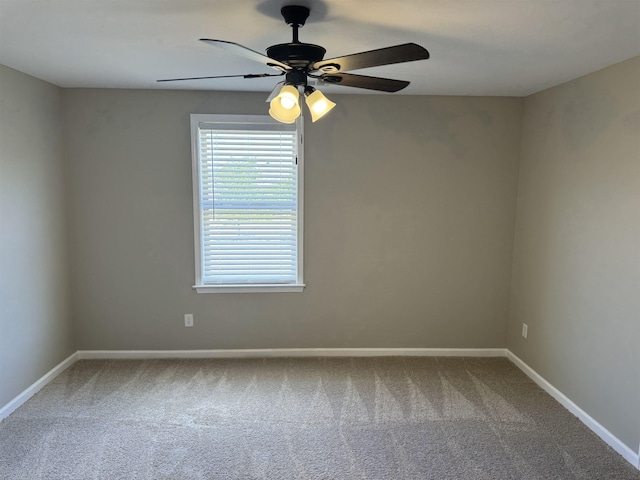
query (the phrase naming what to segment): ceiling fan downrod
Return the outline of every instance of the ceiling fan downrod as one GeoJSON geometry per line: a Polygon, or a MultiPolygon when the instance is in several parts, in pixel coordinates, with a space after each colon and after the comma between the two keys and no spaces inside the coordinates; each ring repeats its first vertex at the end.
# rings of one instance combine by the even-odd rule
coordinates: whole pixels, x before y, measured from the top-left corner
{"type": "Polygon", "coordinates": [[[294,5],[289,5],[281,8],[281,12],[286,24],[292,27],[293,31],[293,38],[292,43],[299,43],[298,36],[298,29],[304,25],[311,11],[307,7],[294,5]]]}
{"type": "Polygon", "coordinates": [[[287,72],[287,84],[306,86],[307,81],[307,75],[315,62],[321,61],[324,57],[326,50],[322,46],[299,42],[298,33],[299,28],[303,26],[309,16],[310,11],[307,7],[295,5],[288,5],[281,8],[281,13],[287,25],[291,26],[293,31],[293,37],[291,43],[273,45],[266,50],[267,56],[291,66],[293,69],[287,72]]]}

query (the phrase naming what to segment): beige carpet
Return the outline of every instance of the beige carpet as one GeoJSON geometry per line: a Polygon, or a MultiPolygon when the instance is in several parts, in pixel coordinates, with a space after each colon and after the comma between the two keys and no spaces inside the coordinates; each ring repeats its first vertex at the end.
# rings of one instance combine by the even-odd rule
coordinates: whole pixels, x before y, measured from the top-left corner
{"type": "Polygon", "coordinates": [[[640,473],[504,358],[386,358],[347,358],[219,360],[79,361],[0,424],[0,479],[278,479],[528,479],[640,479],[640,473]]]}

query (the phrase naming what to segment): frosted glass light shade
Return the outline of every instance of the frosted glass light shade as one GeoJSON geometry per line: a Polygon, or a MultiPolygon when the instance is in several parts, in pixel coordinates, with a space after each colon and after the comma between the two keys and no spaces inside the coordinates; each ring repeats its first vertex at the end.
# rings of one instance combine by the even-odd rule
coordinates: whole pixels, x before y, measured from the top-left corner
{"type": "Polygon", "coordinates": [[[306,97],[305,101],[309,109],[311,114],[312,120],[314,122],[321,118],[325,115],[332,109],[337,105],[327,98],[318,90],[314,90],[310,93],[305,92],[306,97]]]}
{"type": "Polygon", "coordinates": [[[301,112],[300,106],[298,101],[299,95],[297,88],[291,85],[285,85],[277,96],[271,100],[270,104],[269,115],[276,120],[280,122],[289,124],[294,123],[299,116],[301,112]]]}

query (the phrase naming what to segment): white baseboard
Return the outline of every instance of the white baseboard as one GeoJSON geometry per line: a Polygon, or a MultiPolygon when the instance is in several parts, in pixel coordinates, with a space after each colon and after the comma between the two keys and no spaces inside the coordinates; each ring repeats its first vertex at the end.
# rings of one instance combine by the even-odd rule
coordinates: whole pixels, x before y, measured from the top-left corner
{"type": "Polygon", "coordinates": [[[281,349],[229,349],[207,350],[78,350],[79,359],[148,359],[171,358],[270,358],[293,357],[363,357],[386,356],[442,356],[475,357],[506,357],[506,349],[498,348],[467,349],[461,348],[442,349],[436,348],[306,348],[292,349],[285,348],[281,349]]]}
{"type": "Polygon", "coordinates": [[[52,369],[7,404],[0,408],[0,422],[6,418],[36,393],[79,359],[78,352],[75,352],[52,369]]]}
{"type": "Polygon", "coordinates": [[[599,423],[540,375],[511,351],[507,350],[505,356],[510,360],[538,385],[580,420],[597,435],[636,468],[640,471],[640,452],[635,452],[599,423]]]}

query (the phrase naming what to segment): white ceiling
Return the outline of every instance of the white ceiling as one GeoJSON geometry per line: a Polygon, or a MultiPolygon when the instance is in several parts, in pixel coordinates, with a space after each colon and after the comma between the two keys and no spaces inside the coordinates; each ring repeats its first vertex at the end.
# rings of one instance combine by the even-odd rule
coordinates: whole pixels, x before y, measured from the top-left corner
{"type": "MultiPolygon", "coordinates": [[[[355,73],[412,81],[402,94],[524,96],[640,54],[640,0],[267,0],[259,1],[243,0],[0,0],[0,63],[63,87],[141,88],[270,91],[278,79],[222,79],[159,84],[154,81],[163,78],[274,72],[258,63],[226,53],[198,41],[202,37],[232,41],[262,53],[269,45],[291,42],[291,31],[278,12],[284,4],[300,4],[311,8],[310,18],[300,32],[300,41],[325,46],[328,58],[409,42],[419,43],[431,52],[430,60],[360,70],[355,73]]],[[[337,93],[367,93],[371,91],[324,85],[322,90],[337,93]]]]}

